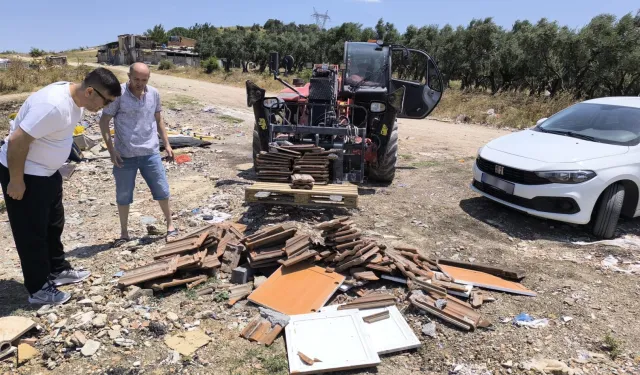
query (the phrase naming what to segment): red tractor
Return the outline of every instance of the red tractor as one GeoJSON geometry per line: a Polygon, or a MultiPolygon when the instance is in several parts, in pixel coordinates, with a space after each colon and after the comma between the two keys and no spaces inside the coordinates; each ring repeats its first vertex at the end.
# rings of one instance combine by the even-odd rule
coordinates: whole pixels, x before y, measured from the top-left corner
{"type": "MultiPolygon", "coordinates": [[[[279,53],[271,53],[270,68],[275,78],[287,87],[274,97],[265,97],[266,91],[250,81],[246,81],[247,105],[253,108],[256,121],[253,136],[253,148],[254,164],[257,155],[263,151],[268,151],[271,145],[312,144],[333,152],[338,158],[334,163],[332,182],[337,183],[344,181],[360,183],[366,179],[383,182],[391,182],[395,175],[398,147],[398,129],[397,118],[423,119],[431,113],[440,101],[443,89],[442,77],[433,59],[423,51],[409,49],[403,46],[385,44],[381,41],[345,42],[344,62],[339,65],[317,64],[312,67],[312,76],[307,84],[296,79],[293,86],[279,78],[279,53]]],[[[292,58],[288,55],[286,63],[291,63],[292,58]]]]}

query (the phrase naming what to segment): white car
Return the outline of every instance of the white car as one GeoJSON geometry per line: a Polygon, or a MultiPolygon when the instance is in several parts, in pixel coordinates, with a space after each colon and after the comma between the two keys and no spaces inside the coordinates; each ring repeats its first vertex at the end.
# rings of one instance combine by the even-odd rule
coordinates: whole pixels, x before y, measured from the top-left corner
{"type": "Polygon", "coordinates": [[[535,127],[500,137],[491,141],[479,149],[473,169],[472,189],[486,197],[502,204],[538,217],[576,224],[591,224],[594,235],[601,238],[613,238],[620,215],[631,218],[639,216],[640,156],[640,97],[610,97],[584,101],[569,107],[548,118],[540,119],[535,127]]]}

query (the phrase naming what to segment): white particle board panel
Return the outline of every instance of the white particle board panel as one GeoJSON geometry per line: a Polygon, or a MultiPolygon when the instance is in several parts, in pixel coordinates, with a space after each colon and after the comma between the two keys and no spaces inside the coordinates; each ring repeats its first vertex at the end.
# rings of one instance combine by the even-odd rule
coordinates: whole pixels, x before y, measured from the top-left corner
{"type": "Polygon", "coordinates": [[[335,371],[372,367],[380,364],[380,358],[371,344],[360,315],[356,310],[347,310],[343,311],[332,311],[290,316],[290,321],[285,330],[286,342],[290,374],[312,374],[335,371]],[[308,365],[299,358],[298,351],[311,358],[319,360],[312,365],[308,365]]]}
{"type": "MultiPolygon", "coordinates": [[[[378,354],[386,354],[420,347],[421,343],[396,306],[390,306],[388,307],[360,310],[356,310],[362,319],[368,316],[387,311],[389,311],[389,318],[371,323],[362,322],[374,348],[378,354]]],[[[321,312],[337,311],[338,305],[331,305],[321,308],[321,312]]]]}

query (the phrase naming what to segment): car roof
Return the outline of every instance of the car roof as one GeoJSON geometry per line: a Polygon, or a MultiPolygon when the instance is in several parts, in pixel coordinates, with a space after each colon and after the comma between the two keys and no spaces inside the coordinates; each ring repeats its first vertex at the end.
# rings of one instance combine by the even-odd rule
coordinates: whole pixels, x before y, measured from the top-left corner
{"type": "Polygon", "coordinates": [[[583,103],[600,104],[609,105],[613,105],[629,107],[634,108],[640,108],[640,96],[620,96],[616,97],[606,97],[593,99],[584,101],[583,103]]]}

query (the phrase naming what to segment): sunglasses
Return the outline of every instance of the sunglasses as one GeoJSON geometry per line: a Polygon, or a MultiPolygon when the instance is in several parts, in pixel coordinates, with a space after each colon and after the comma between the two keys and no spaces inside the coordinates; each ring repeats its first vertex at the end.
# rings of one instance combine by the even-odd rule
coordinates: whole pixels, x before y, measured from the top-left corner
{"type": "Polygon", "coordinates": [[[88,86],[90,87],[103,99],[104,103],[105,106],[109,105],[112,101],[112,100],[107,99],[102,93],[93,87],[92,86],[88,86]]]}

